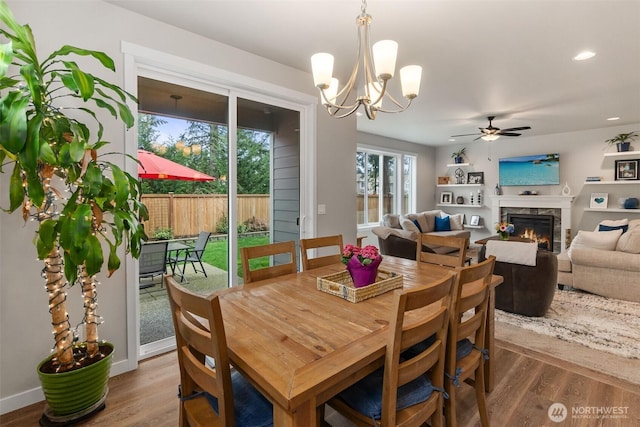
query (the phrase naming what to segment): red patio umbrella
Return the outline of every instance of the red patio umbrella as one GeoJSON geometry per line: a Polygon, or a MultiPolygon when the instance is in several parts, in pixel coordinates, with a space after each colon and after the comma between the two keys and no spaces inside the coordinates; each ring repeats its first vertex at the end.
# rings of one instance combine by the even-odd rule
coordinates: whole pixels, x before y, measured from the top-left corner
{"type": "Polygon", "coordinates": [[[138,149],[138,159],[140,163],[138,165],[138,177],[146,179],[160,179],[177,180],[200,181],[210,181],[215,180],[215,178],[185,166],[164,158],[149,151],[138,149]]]}

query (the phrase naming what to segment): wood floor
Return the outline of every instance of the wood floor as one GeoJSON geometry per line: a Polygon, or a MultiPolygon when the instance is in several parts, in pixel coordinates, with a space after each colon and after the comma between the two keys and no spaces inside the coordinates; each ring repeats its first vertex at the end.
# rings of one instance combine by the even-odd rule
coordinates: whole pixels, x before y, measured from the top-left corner
{"type": "MultiPolygon", "coordinates": [[[[596,426],[615,427],[640,426],[640,385],[618,380],[576,365],[565,362],[504,342],[498,341],[496,356],[496,386],[493,392],[487,395],[487,400],[492,426],[501,427],[529,426],[533,427],[552,426],[596,426]],[[548,416],[548,408],[555,402],[563,403],[568,409],[568,417],[563,423],[553,423],[548,416]],[[618,413],[617,418],[585,415],[587,411],[614,411],[618,413]],[[580,411],[582,415],[572,415],[572,411],[580,411]]],[[[110,380],[106,409],[80,426],[128,426],[145,427],[176,426],[178,418],[178,402],[177,395],[178,373],[175,351],[142,362],[136,371],[120,375],[110,380]]],[[[37,426],[44,405],[40,403],[0,416],[0,425],[4,427],[16,427],[37,426]]],[[[473,390],[470,386],[462,385],[458,394],[458,424],[463,427],[479,425],[473,390]]],[[[336,414],[327,411],[327,421],[335,427],[349,426],[336,414]]]]}

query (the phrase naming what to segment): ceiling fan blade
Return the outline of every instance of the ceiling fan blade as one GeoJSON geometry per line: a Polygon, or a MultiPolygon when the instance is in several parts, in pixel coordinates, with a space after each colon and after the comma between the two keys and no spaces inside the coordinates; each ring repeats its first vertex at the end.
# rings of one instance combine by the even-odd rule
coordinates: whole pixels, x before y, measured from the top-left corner
{"type": "Polygon", "coordinates": [[[503,129],[502,131],[505,132],[503,131],[509,132],[514,131],[518,131],[531,129],[531,127],[530,126],[527,126],[523,127],[519,127],[503,129]]]}
{"type": "Polygon", "coordinates": [[[477,140],[482,138],[482,136],[480,136],[476,138],[472,141],[477,141],[477,140]]]}
{"type": "Polygon", "coordinates": [[[506,132],[499,132],[496,134],[503,136],[518,136],[522,135],[520,133],[506,132]]]}
{"type": "Polygon", "coordinates": [[[450,136],[452,137],[459,137],[468,136],[481,135],[477,133],[472,133],[474,134],[467,134],[455,135],[450,136]]]}

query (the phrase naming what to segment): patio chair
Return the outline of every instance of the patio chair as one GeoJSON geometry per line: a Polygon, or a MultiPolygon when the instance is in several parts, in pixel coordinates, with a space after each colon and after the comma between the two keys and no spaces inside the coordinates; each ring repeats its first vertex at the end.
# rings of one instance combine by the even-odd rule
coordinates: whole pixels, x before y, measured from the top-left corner
{"type": "Polygon", "coordinates": [[[276,243],[240,248],[244,283],[248,283],[298,272],[297,271],[296,249],[294,240],[276,243]],[[270,257],[270,266],[262,268],[254,269],[250,269],[250,260],[265,257],[270,257]],[[275,258],[281,254],[289,260],[276,260],[275,258]]]}
{"type": "Polygon", "coordinates": [[[341,255],[343,251],[343,242],[342,235],[336,235],[332,236],[303,239],[300,240],[301,261],[303,271],[341,262],[341,255]],[[323,248],[328,248],[333,247],[337,248],[337,252],[329,255],[323,255],[312,258],[308,258],[308,250],[323,248]]]}
{"type": "Polygon", "coordinates": [[[445,278],[414,288],[394,291],[393,308],[391,312],[384,367],[377,370],[328,401],[328,405],[359,426],[367,425],[376,426],[380,425],[389,426],[419,426],[431,419],[431,426],[443,426],[445,351],[448,325],[457,283],[457,274],[451,270],[445,278]],[[409,356],[404,356],[403,351],[429,339],[429,344],[409,356]],[[430,304],[435,304],[433,310],[424,310],[430,304]]]}
{"type": "Polygon", "coordinates": [[[244,426],[248,425],[265,426],[273,426],[273,405],[241,375],[239,371],[231,370],[223,319],[218,295],[205,296],[193,293],[178,284],[172,276],[166,276],[166,281],[175,333],[180,376],[179,397],[179,426],[244,426]]]}
{"type": "MultiPolygon", "coordinates": [[[[142,245],[139,260],[139,288],[143,289],[155,286],[153,279],[156,276],[162,276],[166,273],[165,263],[168,243],[164,240],[159,242],[146,243],[142,245]],[[151,282],[143,282],[140,280],[144,278],[150,278],[151,282]]],[[[162,279],[160,283],[162,287],[162,279]]]]}
{"type": "Polygon", "coordinates": [[[170,259],[169,263],[172,265],[172,271],[177,267],[179,263],[182,263],[181,282],[184,281],[184,276],[187,263],[190,262],[196,274],[202,272],[206,278],[208,277],[201,259],[208,243],[211,232],[201,231],[199,235],[194,247],[189,249],[184,249],[184,255],[180,254],[181,253],[170,259]],[[201,270],[197,270],[196,263],[200,265],[201,270]]]}

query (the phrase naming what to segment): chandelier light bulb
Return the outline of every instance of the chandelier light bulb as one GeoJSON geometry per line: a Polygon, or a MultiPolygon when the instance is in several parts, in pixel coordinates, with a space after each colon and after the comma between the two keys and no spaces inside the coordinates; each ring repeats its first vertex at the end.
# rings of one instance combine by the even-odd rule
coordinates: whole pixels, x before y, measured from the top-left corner
{"type": "Polygon", "coordinates": [[[422,67],[417,65],[410,65],[404,67],[400,69],[400,74],[402,90],[404,96],[410,99],[417,97],[419,93],[422,71],[422,67]]]}
{"type": "Polygon", "coordinates": [[[314,80],[314,85],[321,89],[328,89],[332,81],[332,77],[334,62],[334,56],[328,53],[316,53],[311,57],[312,69],[314,80]]]}
{"type": "Polygon", "coordinates": [[[372,49],[374,65],[378,80],[384,80],[392,78],[394,76],[398,45],[394,40],[381,40],[373,45],[372,49]]]}

